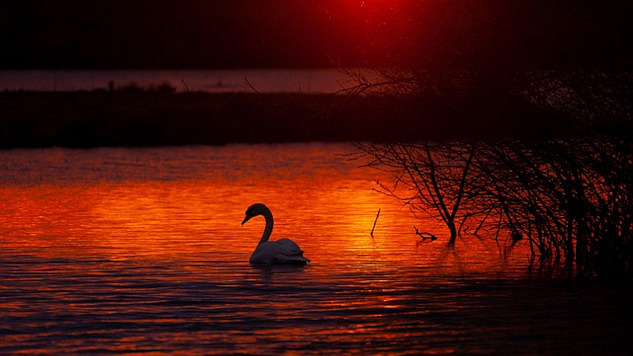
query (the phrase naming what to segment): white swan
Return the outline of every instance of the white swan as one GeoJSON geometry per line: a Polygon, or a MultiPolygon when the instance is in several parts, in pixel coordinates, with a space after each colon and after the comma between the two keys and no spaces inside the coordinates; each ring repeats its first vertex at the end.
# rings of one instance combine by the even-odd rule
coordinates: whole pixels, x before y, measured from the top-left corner
{"type": "Polygon", "coordinates": [[[266,224],[263,234],[256,248],[248,261],[252,264],[306,264],[310,260],[302,256],[303,252],[295,242],[289,239],[284,238],[276,241],[268,241],[273,229],[273,217],[271,211],[263,204],[259,203],[255,203],[246,210],[244,219],[242,225],[255,216],[261,215],[265,218],[266,224]]]}

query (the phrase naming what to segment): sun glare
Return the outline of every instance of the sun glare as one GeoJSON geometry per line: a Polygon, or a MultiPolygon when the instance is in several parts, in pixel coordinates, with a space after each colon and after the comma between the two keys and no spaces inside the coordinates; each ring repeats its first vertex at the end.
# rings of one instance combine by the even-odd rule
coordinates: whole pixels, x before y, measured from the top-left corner
{"type": "Polygon", "coordinates": [[[385,15],[389,13],[397,10],[402,7],[403,4],[409,0],[342,0],[345,5],[351,10],[355,10],[358,15],[365,16],[376,16],[385,15]]]}

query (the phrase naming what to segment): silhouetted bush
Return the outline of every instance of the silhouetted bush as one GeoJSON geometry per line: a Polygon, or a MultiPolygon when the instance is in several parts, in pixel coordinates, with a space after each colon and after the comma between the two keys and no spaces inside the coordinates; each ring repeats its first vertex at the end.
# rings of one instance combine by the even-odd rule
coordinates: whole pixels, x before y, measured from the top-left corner
{"type": "Polygon", "coordinates": [[[143,90],[138,84],[134,82],[130,82],[130,83],[124,85],[118,88],[117,87],[117,91],[127,93],[138,93],[143,91],[143,90]]]}
{"type": "Polygon", "coordinates": [[[633,48],[630,40],[633,34],[633,14],[627,1],[613,1],[608,3],[540,1],[523,2],[466,0],[459,3],[439,0],[408,2],[401,12],[394,13],[399,20],[383,27],[401,33],[391,41],[373,41],[391,54],[389,70],[379,68],[375,77],[356,76],[357,92],[404,96],[419,101],[419,109],[408,114],[421,120],[464,122],[497,123],[505,120],[540,125],[540,135],[516,136],[492,135],[469,141],[438,143],[408,138],[397,144],[360,144],[361,149],[373,159],[373,164],[390,169],[410,194],[400,198],[418,211],[434,211],[450,231],[450,244],[458,234],[489,232],[489,236],[497,238],[503,233],[511,245],[524,238],[542,263],[561,268],[571,278],[582,279],[596,277],[602,280],[633,283],[633,48]]]}
{"type": "Polygon", "coordinates": [[[153,91],[161,93],[175,93],[176,91],[176,87],[172,86],[169,82],[164,82],[156,86],[153,86],[153,85],[149,87],[148,91],[153,91]]]}

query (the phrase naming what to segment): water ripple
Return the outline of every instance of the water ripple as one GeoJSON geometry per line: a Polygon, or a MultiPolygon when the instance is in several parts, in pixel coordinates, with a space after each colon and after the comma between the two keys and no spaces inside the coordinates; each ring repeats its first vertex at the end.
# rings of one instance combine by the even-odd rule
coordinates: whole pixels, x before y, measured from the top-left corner
{"type": "Polygon", "coordinates": [[[527,279],[526,251],[518,248],[501,258],[497,241],[460,241],[455,249],[447,249],[441,240],[430,244],[419,244],[411,226],[426,222],[413,219],[391,199],[371,191],[374,175],[339,157],[350,146],[317,144],[131,149],[65,150],[61,149],[0,151],[0,244],[0,354],[51,354],[102,355],[121,354],[216,355],[341,354],[556,354],[629,353],[633,315],[630,293],[583,292],[527,279]],[[281,266],[264,268],[250,266],[247,261],[263,229],[263,220],[240,226],[246,206],[253,201],[267,201],[276,215],[274,238],[289,236],[299,243],[312,262],[304,267],[281,266]],[[381,214],[373,237],[368,235],[380,206],[381,214]]]}

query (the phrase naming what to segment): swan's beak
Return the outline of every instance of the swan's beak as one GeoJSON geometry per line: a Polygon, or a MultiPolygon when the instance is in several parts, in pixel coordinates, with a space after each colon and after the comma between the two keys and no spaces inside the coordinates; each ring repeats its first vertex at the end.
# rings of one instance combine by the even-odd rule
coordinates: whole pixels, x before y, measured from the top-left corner
{"type": "Polygon", "coordinates": [[[243,225],[248,221],[250,220],[251,216],[246,215],[244,219],[241,224],[243,225]]]}

